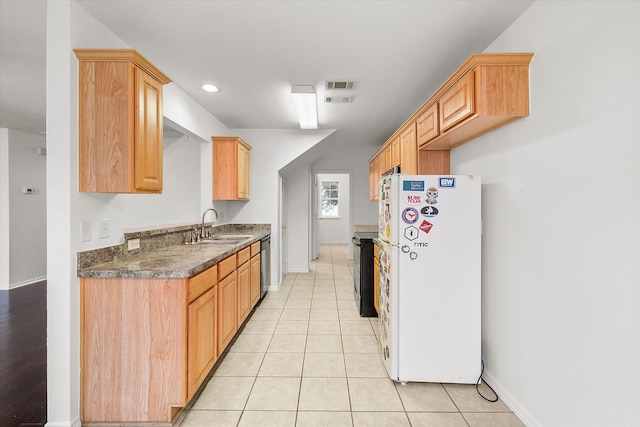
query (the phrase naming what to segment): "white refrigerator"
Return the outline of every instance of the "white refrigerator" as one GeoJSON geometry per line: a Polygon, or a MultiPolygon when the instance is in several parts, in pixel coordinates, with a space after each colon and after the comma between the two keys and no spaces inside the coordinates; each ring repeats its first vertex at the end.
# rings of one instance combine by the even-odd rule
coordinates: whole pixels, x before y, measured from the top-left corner
{"type": "Polygon", "coordinates": [[[380,182],[379,207],[379,240],[380,281],[379,294],[380,350],[385,366],[391,379],[401,383],[414,382],[475,383],[481,372],[481,181],[479,176],[450,176],[393,174],[382,178],[380,182]]]}

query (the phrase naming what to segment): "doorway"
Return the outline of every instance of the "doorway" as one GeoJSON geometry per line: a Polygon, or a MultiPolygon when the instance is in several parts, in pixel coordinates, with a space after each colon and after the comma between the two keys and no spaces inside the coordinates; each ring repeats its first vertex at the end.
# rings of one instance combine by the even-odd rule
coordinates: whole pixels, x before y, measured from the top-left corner
{"type": "MultiPolygon", "coordinates": [[[[350,244],[353,227],[353,201],[351,171],[333,170],[314,171],[312,181],[313,191],[311,215],[312,228],[312,260],[318,257],[320,244],[350,244]]],[[[352,258],[351,248],[348,256],[352,258]]]]}

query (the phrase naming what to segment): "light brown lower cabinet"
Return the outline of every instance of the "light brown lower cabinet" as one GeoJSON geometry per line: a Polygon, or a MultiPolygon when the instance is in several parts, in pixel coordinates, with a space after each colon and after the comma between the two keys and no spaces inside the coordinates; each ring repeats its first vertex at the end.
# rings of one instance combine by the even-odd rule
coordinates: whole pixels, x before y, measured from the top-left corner
{"type": "Polygon", "coordinates": [[[217,345],[216,333],[218,308],[217,307],[217,286],[214,286],[189,305],[188,312],[188,367],[187,371],[188,381],[188,397],[193,396],[213,366],[217,358],[217,353],[216,349],[217,345]]]}
{"type": "Polygon", "coordinates": [[[183,279],[127,278],[81,278],[81,415],[83,425],[166,424],[173,422],[201,385],[220,355],[233,339],[239,327],[259,300],[260,266],[259,241],[255,247],[247,247],[195,276],[183,279]],[[240,298],[248,304],[241,309],[239,303],[240,298]],[[252,258],[252,249],[257,252],[252,258]]]}
{"type": "Polygon", "coordinates": [[[379,246],[376,244],[374,244],[374,274],[373,278],[374,286],[374,307],[378,313],[380,313],[379,304],[379,280],[380,280],[379,276],[380,272],[379,261],[379,246]]]}
{"type": "Polygon", "coordinates": [[[242,323],[247,317],[251,311],[252,306],[251,303],[251,291],[250,268],[250,262],[247,261],[240,265],[237,270],[238,292],[238,323],[242,323]]]}
{"type": "Polygon", "coordinates": [[[251,292],[250,291],[251,299],[251,305],[254,306],[256,305],[260,298],[261,288],[261,259],[260,255],[261,249],[261,242],[260,241],[253,243],[250,247],[250,253],[251,257],[250,262],[250,270],[251,292]]]}
{"type": "Polygon", "coordinates": [[[254,306],[258,302],[260,298],[261,288],[261,257],[259,251],[258,254],[252,257],[250,263],[250,270],[251,292],[251,305],[254,306]]]}
{"type": "Polygon", "coordinates": [[[188,339],[188,305],[189,279],[83,278],[81,282],[81,414],[83,424],[171,422],[189,400],[187,381],[188,339]]]}
{"type": "Polygon", "coordinates": [[[218,337],[217,341],[218,345],[217,352],[218,358],[223,351],[232,340],[237,330],[237,287],[236,272],[235,270],[219,282],[218,287],[218,307],[219,311],[218,320],[218,337]]]}

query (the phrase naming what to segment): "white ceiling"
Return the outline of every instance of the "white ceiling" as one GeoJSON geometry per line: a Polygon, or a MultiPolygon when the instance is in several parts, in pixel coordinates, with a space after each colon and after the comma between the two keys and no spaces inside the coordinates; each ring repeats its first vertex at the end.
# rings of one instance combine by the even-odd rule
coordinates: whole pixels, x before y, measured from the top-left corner
{"type": "MultiPolygon", "coordinates": [[[[471,53],[481,52],[532,4],[533,0],[347,1],[262,1],[78,0],[79,4],[128,44],[140,52],[214,116],[231,129],[298,129],[290,92],[292,85],[314,85],[319,95],[318,104],[319,128],[336,129],[335,148],[374,151],[420,106],[471,53]],[[357,80],[356,91],[324,91],[325,80],[357,80]],[[354,101],[348,104],[324,104],[324,94],[353,95],[354,101]],[[218,94],[204,93],[199,87],[204,82],[214,83],[222,89],[218,94]]],[[[36,133],[45,129],[45,53],[46,3],[42,0],[0,0],[1,29],[0,40],[0,126],[36,133]]]]}

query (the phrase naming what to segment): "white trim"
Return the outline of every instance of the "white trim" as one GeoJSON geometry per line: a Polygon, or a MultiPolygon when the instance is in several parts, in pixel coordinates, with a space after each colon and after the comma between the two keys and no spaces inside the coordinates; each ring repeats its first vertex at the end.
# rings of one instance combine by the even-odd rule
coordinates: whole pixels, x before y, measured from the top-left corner
{"type": "Polygon", "coordinates": [[[504,402],[518,417],[527,427],[540,427],[542,426],[525,408],[503,385],[488,371],[485,369],[483,376],[491,387],[504,402]]]}
{"type": "Polygon", "coordinates": [[[46,274],[45,276],[41,276],[36,278],[33,278],[14,283],[9,283],[7,288],[0,286],[0,290],[10,290],[29,285],[43,281],[47,279],[47,278],[46,274]]]}
{"type": "Polygon", "coordinates": [[[69,422],[47,422],[44,427],[81,427],[81,422],[79,417],[75,418],[69,422]]]}
{"type": "Polygon", "coordinates": [[[9,268],[10,262],[10,231],[9,204],[9,196],[10,192],[9,179],[9,132],[8,128],[0,128],[0,290],[11,289],[9,268]]]}
{"type": "Polygon", "coordinates": [[[281,285],[270,285],[267,289],[268,292],[278,292],[280,289],[281,285]]]}
{"type": "Polygon", "coordinates": [[[304,269],[300,268],[298,269],[289,269],[288,273],[307,273],[311,270],[307,269],[304,269]]]}

